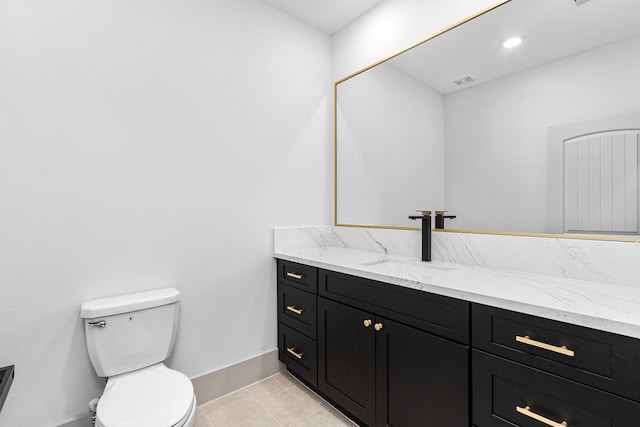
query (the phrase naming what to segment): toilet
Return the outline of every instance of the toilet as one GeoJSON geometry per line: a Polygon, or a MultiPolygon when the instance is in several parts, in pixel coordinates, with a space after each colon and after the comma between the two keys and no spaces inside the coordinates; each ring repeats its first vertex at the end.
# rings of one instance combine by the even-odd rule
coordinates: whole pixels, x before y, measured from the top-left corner
{"type": "Polygon", "coordinates": [[[173,288],[166,288],[152,291],[86,301],[81,305],[81,316],[84,320],[88,353],[98,377],[107,377],[105,389],[97,404],[95,426],[100,427],[193,427],[195,422],[196,400],[192,383],[186,375],[165,366],[164,362],[171,352],[177,332],[179,291],[173,288]]]}

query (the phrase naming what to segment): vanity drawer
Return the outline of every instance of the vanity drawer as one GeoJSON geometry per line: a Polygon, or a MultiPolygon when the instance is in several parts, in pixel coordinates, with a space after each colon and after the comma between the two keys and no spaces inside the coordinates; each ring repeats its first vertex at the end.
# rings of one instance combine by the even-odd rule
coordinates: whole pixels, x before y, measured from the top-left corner
{"type": "Polygon", "coordinates": [[[279,347],[279,360],[283,362],[290,370],[315,387],[317,387],[317,342],[280,322],[279,327],[278,349],[279,347]]]}
{"type": "Polygon", "coordinates": [[[318,292],[321,296],[356,307],[416,328],[465,344],[469,344],[469,302],[408,288],[321,269],[318,274],[318,292]]]}
{"type": "Polygon", "coordinates": [[[311,293],[305,292],[291,286],[279,283],[278,286],[278,320],[316,340],[317,330],[317,296],[311,293]]]}
{"type": "Polygon", "coordinates": [[[284,260],[277,260],[278,276],[278,282],[287,284],[313,293],[317,293],[317,268],[284,260]]]}
{"type": "Polygon", "coordinates": [[[479,427],[542,427],[546,426],[563,427],[563,421],[567,426],[592,427],[640,427],[640,403],[636,402],[593,388],[517,363],[473,349],[472,358],[473,384],[473,423],[479,427]]]}
{"type": "Polygon", "coordinates": [[[491,353],[627,397],[640,401],[640,347],[640,340],[538,317],[476,304],[472,305],[472,338],[473,346],[491,353]]]}

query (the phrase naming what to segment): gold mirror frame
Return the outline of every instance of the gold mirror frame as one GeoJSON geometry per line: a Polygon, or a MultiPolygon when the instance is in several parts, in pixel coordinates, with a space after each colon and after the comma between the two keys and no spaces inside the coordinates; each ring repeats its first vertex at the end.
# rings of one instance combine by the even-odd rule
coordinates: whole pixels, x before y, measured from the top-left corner
{"type": "MultiPolygon", "coordinates": [[[[497,3],[475,13],[461,20],[456,22],[433,34],[411,45],[335,82],[333,92],[334,100],[334,112],[333,117],[334,127],[333,131],[334,147],[334,225],[342,227],[382,229],[419,231],[422,229],[418,227],[384,226],[372,225],[346,224],[339,223],[337,218],[338,208],[337,200],[338,198],[338,172],[337,168],[338,160],[337,149],[337,90],[339,84],[359,75],[376,66],[394,58],[426,42],[489,12],[511,1],[512,0],[502,0],[497,3]]],[[[480,230],[438,229],[437,232],[460,233],[494,235],[571,239],[605,241],[630,242],[640,242],[640,238],[624,237],[612,237],[593,235],[575,235],[557,234],[491,231],[480,230]]]]}

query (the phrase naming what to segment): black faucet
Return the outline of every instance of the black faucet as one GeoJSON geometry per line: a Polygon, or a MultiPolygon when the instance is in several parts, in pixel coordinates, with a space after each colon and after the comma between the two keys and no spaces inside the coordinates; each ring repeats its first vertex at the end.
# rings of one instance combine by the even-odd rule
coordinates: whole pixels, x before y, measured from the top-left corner
{"type": "Polygon", "coordinates": [[[409,216],[409,219],[415,220],[416,219],[422,219],[422,260],[427,262],[431,261],[431,211],[419,211],[423,214],[419,216],[409,216]]]}
{"type": "Polygon", "coordinates": [[[445,216],[444,213],[447,211],[436,211],[435,222],[435,228],[438,229],[444,229],[444,219],[453,219],[457,217],[453,215],[449,215],[445,216]]]}

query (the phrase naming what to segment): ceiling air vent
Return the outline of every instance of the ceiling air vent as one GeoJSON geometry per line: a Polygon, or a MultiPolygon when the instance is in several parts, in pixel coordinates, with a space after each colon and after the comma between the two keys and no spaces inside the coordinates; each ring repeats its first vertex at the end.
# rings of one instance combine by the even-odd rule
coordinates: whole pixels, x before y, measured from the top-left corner
{"type": "Polygon", "coordinates": [[[468,84],[475,81],[475,79],[469,75],[462,77],[455,80],[452,82],[454,83],[458,86],[462,86],[466,84],[468,84]]]}

